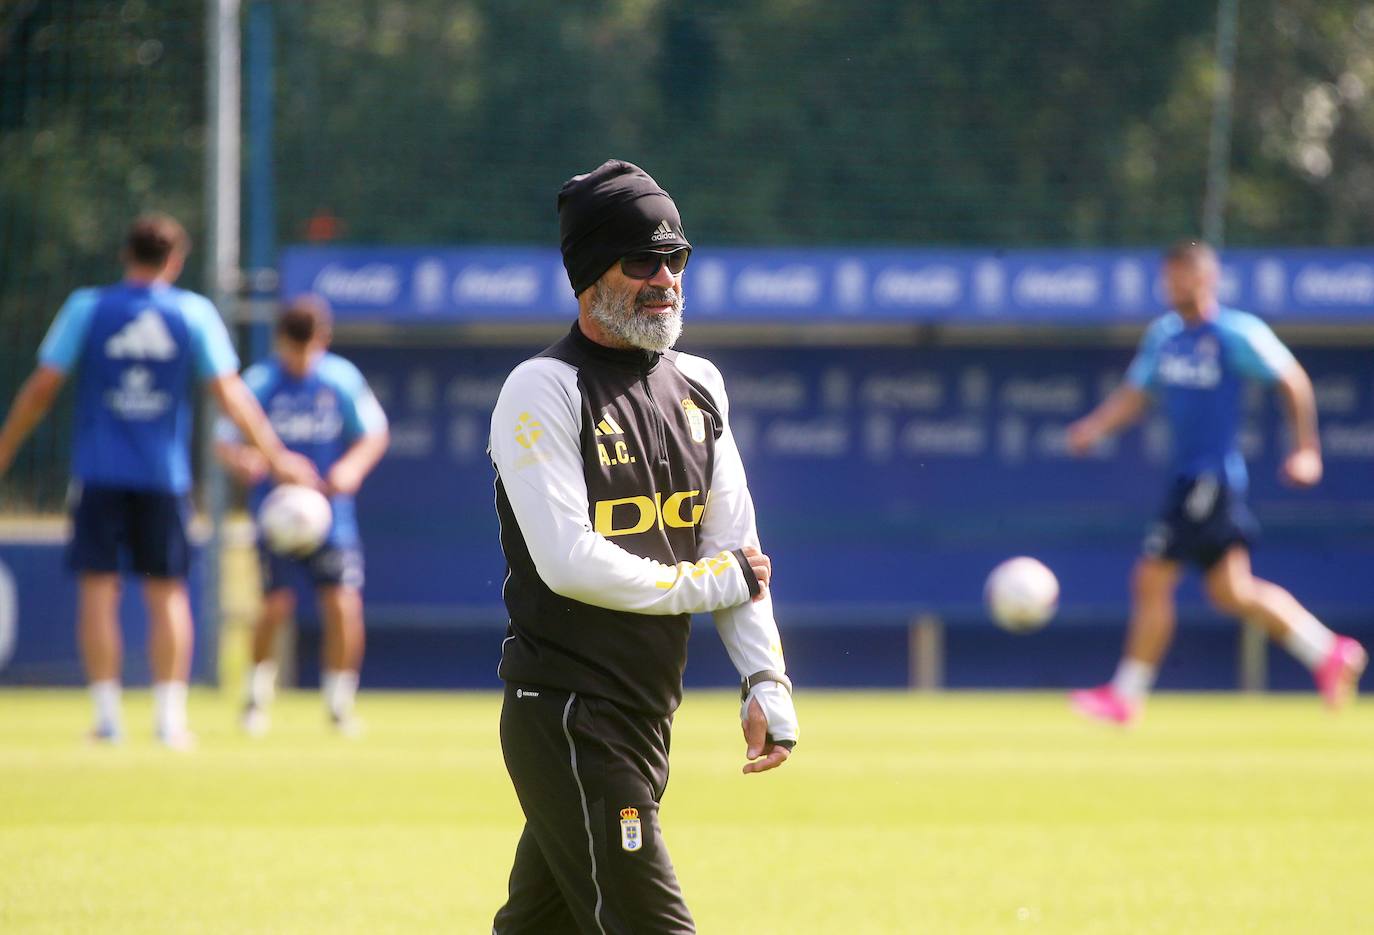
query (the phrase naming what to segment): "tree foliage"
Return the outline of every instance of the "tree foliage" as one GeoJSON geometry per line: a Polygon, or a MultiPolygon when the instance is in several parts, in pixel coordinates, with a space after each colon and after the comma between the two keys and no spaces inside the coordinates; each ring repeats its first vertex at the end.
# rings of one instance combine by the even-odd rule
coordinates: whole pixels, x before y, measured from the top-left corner
{"type": "MultiPolygon", "coordinates": [[[[562,180],[612,155],[641,162],[680,198],[692,236],[703,243],[831,243],[1041,245],[1143,244],[1176,237],[1198,229],[1214,83],[1214,6],[1178,0],[910,3],[885,0],[856,7],[806,0],[573,3],[352,1],[336,5],[281,4],[282,33],[293,37],[281,69],[282,236],[298,239],[310,214],[324,208],[344,218],[351,240],[404,242],[553,242],[553,196],[562,180]]],[[[1362,156],[1374,137],[1368,100],[1370,3],[1270,0],[1242,7],[1229,225],[1235,240],[1251,243],[1350,243],[1370,237],[1371,162],[1362,156]]]]}
{"type": "MultiPolygon", "coordinates": [[[[1215,5],[1194,0],[1041,0],[1037,2],[756,0],[244,0],[244,6],[270,3],[277,31],[275,160],[280,243],[331,232],[351,241],[386,243],[556,243],[555,193],[563,180],[614,155],[641,163],[675,194],[696,244],[871,244],[1027,246],[1147,245],[1198,229],[1214,83],[1215,5]]],[[[115,278],[118,235],[138,210],[169,209],[203,239],[206,0],[0,0],[0,396],[10,399],[54,310],[72,287],[115,278]]],[[[1257,0],[1241,5],[1227,229],[1232,244],[1344,245],[1374,240],[1374,0],[1257,0]]],[[[18,472],[40,501],[58,497],[63,434],[60,419],[31,443],[18,472]]],[[[185,281],[197,288],[204,258],[195,257],[185,281]]]]}

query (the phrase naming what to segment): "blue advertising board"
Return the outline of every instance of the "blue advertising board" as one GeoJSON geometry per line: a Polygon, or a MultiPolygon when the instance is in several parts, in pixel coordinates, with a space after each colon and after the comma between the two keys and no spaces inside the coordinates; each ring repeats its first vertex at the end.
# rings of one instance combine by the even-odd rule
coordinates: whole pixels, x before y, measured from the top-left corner
{"type": "MultiPolygon", "coordinates": [[[[76,638],[76,579],[65,566],[65,541],[50,535],[19,535],[0,539],[0,684],[80,684],[84,681],[76,638]]],[[[149,683],[146,615],[136,578],[126,580],[119,609],[124,653],[123,676],[126,684],[139,685],[149,683]]],[[[189,582],[193,616],[200,620],[201,547],[194,547],[189,582]]],[[[213,671],[213,660],[199,650],[194,657],[193,678],[202,680],[213,671]]]]}
{"type": "MultiPolygon", "coordinates": [[[[776,561],[778,606],[796,673],[813,684],[901,684],[905,678],[905,632],[891,625],[927,610],[949,622],[949,680],[955,684],[1059,684],[1093,652],[1103,669],[1114,659],[1126,610],[1127,575],[1163,488],[1168,432],[1156,418],[1084,461],[1067,457],[1064,428],[1119,380],[1131,351],[1112,345],[1021,346],[846,347],[702,346],[726,376],[766,546],[776,561]],[[1035,671],[1013,664],[1025,651],[988,627],[979,604],[984,575],[998,560],[1017,553],[1037,554],[1059,573],[1065,600],[1059,622],[1039,639],[1035,671]]],[[[504,567],[499,551],[486,444],[491,407],[508,370],[538,348],[473,347],[439,335],[444,325],[569,322],[577,311],[559,256],[554,249],[307,246],[285,250],[281,265],[283,294],[317,291],[332,301],[341,322],[423,327],[439,345],[346,348],[374,381],[393,419],[393,448],[360,500],[368,546],[370,622],[411,647],[394,656],[397,684],[417,672],[454,667],[435,650],[445,632],[474,656],[458,684],[490,684],[504,567]]],[[[684,347],[725,336],[701,324],[766,323],[1142,326],[1165,310],[1158,250],[718,249],[697,249],[687,273],[688,329],[684,347]]],[[[1254,391],[1243,441],[1254,470],[1253,499],[1267,533],[1256,556],[1256,569],[1281,581],[1334,623],[1367,626],[1374,588],[1364,570],[1374,558],[1374,500],[1366,482],[1374,463],[1374,390],[1364,350],[1310,347],[1298,351],[1315,378],[1321,409],[1328,475],[1318,491],[1290,492],[1275,479],[1284,439],[1272,400],[1254,391]]],[[[1342,325],[1374,321],[1374,250],[1271,249],[1226,251],[1220,288],[1222,300],[1281,324],[1342,325]]],[[[1233,675],[1233,655],[1213,630],[1186,633],[1162,684],[1222,688],[1233,675]]],[[[729,668],[705,627],[694,640],[689,682],[728,683],[729,668]]],[[[1195,581],[1182,591],[1184,619],[1204,613],[1195,581]]],[[[1306,675],[1279,668],[1278,681],[1305,685],[1306,675]]]]}
{"type": "MultiPolygon", "coordinates": [[[[730,321],[809,320],[1071,323],[1142,322],[1164,311],[1159,251],[1119,250],[764,249],[701,248],[694,253],[688,273],[688,302],[694,319],[730,321]]],[[[564,318],[577,308],[557,250],[531,247],[475,247],[453,248],[297,246],[284,250],[281,264],[282,292],[288,296],[313,290],[329,299],[342,321],[434,322],[545,320],[564,318]]],[[[1374,320],[1374,250],[1350,249],[1227,250],[1220,290],[1224,302],[1279,321],[1312,322],[1374,320]]]]}
{"type": "MultiPolygon", "coordinates": [[[[954,621],[978,618],[982,579],[996,561],[1019,552],[1038,555],[1056,569],[1063,583],[1066,610],[1095,609],[1118,621],[1124,613],[1127,575],[1147,523],[1162,497],[1169,433],[1156,417],[1084,460],[1067,455],[1064,428],[1117,383],[1131,350],[1108,347],[725,347],[701,349],[721,367],[731,394],[732,423],[745,458],[764,543],[776,562],[778,604],[782,612],[861,611],[931,609],[954,621]]],[[[383,627],[387,618],[455,625],[498,607],[504,570],[492,501],[492,470],[485,451],[492,405],[509,369],[536,349],[453,347],[342,347],[364,370],[392,418],[393,446],[360,497],[360,520],[368,547],[369,601],[383,627]]],[[[1256,387],[1242,440],[1252,467],[1252,501],[1266,530],[1255,563],[1325,613],[1374,607],[1374,483],[1374,381],[1363,350],[1300,347],[1299,356],[1312,372],[1321,410],[1327,475],[1316,491],[1290,491],[1276,477],[1285,440],[1273,399],[1256,387]]]]}

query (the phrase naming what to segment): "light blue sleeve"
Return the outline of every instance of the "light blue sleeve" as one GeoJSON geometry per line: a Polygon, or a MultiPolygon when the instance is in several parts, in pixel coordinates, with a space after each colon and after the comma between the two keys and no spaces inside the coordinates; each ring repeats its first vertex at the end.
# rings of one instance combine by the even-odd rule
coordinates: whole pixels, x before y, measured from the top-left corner
{"type": "Polygon", "coordinates": [[[1227,336],[1226,345],[1232,362],[1240,373],[1247,377],[1265,382],[1274,382],[1296,362],[1294,356],[1262,319],[1248,313],[1232,312],[1227,315],[1223,332],[1227,336]]]}
{"type": "Polygon", "coordinates": [[[273,387],[278,371],[269,361],[260,361],[247,368],[242,375],[245,383],[257,399],[260,405],[266,406],[273,387]]]}
{"type": "Polygon", "coordinates": [[[345,428],[348,434],[355,438],[384,431],[389,426],[386,415],[362,374],[351,362],[332,354],[324,362],[328,378],[338,389],[341,399],[345,428]]]}
{"type": "Polygon", "coordinates": [[[1149,390],[1154,388],[1159,354],[1164,341],[1173,333],[1167,317],[1156,320],[1145,333],[1135,357],[1127,369],[1125,382],[1141,390],[1149,390]]]}
{"type": "Polygon", "coordinates": [[[215,307],[208,299],[193,293],[185,293],[183,306],[191,336],[197,373],[204,380],[221,376],[238,370],[239,361],[224,323],[215,307]]]}
{"type": "Polygon", "coordinates": [[[39,364],[55,368],[65,373],[70,371],[79,359],[99,297],[99,290],[93,288],[74,291],[60,309],[50,327],[38,351],[39,364]]]}
{"type": "MultiPolygon", "coordinates": [[[[273,376],[271,368],[263,361],[249,367],[243,374],[244,382],[260,403],[265,406],[273,376]]],[[[215,440],[236,444],[243,442],[242,433],[228,416],[221,415],[217,420],[215,428],[215,440]]]]}

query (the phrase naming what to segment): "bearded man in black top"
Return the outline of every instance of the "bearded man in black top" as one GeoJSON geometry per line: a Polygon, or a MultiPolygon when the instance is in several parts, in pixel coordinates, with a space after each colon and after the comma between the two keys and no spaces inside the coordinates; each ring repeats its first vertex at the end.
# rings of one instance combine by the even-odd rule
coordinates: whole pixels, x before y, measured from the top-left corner
{"type": "Polygon", "coordinates": [[[675,203],[641,168],[614,159],[565,183],[558,198],[563,258],[580,312],[568,335],[509,374],[494,410],[490,438],[501,539],[509,570],[502,592],[511,618],[498,672],[507,685],[500,726],[503,753],[526,820],[510,877],[508,900],[494,920],[494,933],[687,933],[695,931],[662,837],[657,811],[666,787],[671,718],[680,702],[691,614],[709,612],[740,677],[748,774],[773,769],[786,761],[800,734],[769,592],[771,563],[759,548],[752,500],[729,424],[728,402],[720,372],[705,359],[671,350],[682,328],[683,274],[691,251],[675,203]]]}

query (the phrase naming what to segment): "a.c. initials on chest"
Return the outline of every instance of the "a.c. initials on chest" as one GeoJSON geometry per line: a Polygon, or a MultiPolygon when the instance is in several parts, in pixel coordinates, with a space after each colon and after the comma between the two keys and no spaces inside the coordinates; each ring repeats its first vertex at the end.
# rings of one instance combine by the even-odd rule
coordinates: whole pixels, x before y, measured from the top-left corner
{"type": "Polygon", "coordinates": [[[628,394],[590,408],[590,446],[595,448],[594,461],[589,452],[586,468],[593,526],[599,534],[611,538],[654,532],[671,536],[688,532],[701,523],[709,494],[709,475],[714,437],[707,425],[709,414],[692,401],[688,387],[660,386],[652,396],[643,386],[640,393],[628,394]]]}

